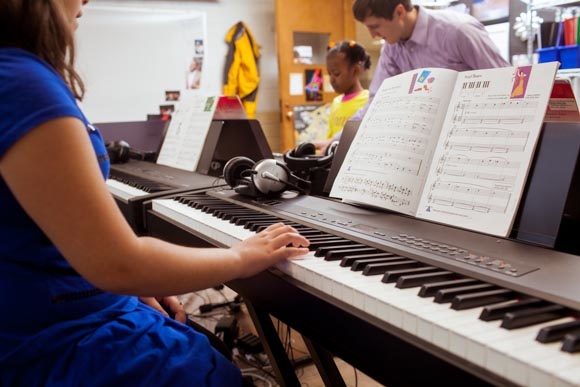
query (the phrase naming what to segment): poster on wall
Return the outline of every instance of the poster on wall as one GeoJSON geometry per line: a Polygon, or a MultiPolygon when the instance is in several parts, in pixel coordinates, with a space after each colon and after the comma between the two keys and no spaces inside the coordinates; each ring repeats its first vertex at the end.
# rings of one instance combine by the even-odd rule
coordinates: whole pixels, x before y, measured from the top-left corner
{"type": "Polygon", "coordinates": [[[185,89],[199,89],[201,85],[203,63],[204,57],[204,39],[194,38],[193,56],[190,62],[187,70],[186,85],[185,89]]]}
{"type": "Polygon", "coordinates": [[[323,84],[322,69],[318,68],[319,69],[309,69],[305,70],[305,82],[306,101],[322,101],[323,97],[322,93],[323,91],[323,84]]]}
{"type": "Polygon", "coordinates": [[[178,90],[166,90],[165,93],[165,101],[179,101],[180,96],[181,92],[178,90]]]}

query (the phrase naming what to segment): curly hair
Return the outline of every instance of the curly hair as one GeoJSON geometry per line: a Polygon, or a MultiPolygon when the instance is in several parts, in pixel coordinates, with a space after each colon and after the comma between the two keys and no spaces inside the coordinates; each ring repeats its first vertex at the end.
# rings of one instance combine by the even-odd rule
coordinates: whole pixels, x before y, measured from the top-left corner
{"type": "Polygon", "coordinates": [[[327,57],[336,53],[340,52],[345,54],[345,57],[351,66],[357,64],[361,64],[364,70],[370,69],[371,63],[370,57],[365,50],[364,47],[353,40],[345,40],[335,44],[331,42],[329,45],[327,53],[327,57]]]}

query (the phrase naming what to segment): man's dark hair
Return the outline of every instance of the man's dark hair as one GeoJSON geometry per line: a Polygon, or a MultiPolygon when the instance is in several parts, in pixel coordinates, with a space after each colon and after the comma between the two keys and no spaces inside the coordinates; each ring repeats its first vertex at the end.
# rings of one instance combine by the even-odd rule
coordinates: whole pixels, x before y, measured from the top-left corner
{"type": "Polygon", "coordinates": [[[356,20],[363,22],[367,17],[371,16],[380,17],[388,20],[392,20],[395,8],[401,3],[407,11],[411,11],[413,7],[411,0],[354,0],[352,7],[353,14],[356,20]]]}

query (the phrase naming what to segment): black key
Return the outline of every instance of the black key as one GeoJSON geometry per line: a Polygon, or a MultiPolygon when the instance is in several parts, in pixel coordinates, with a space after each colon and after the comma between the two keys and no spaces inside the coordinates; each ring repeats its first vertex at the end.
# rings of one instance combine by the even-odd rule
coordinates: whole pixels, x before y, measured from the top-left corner
{"type": "Polygon", "coordinates": [[[522,310],[527,309],[538,306],[545,305],[549,305],[544,301],[539,299],[531,298],[527,298],[513,303],[504,304],[496,305],[492,305],[488,306],[483,309],[479,318],[484,321],[491,321],[496,320],[503,319],[504,315],[509,312],[522,310]]]}
{"type": "Polygon", "coordinates": [[[319,246],[316,250],[314,255],[317,257],[322,257],[326,256],[329,252],[334,251],[344,250],[358,248],[362,248],[367,247],[366,245],[358,244],[355,243],[351,241],[348,241],[352,243],[348,244],[340,245],[335,245],[319,246]]]}
{"type": "Polygon", "coordinates": [[[310,238],[313,242],[332,240],[343,240],[345,239],[338,236],[335,236],[328,234],[324,235],[317,236],[310,238]]]}
{"type": "Polygon", "coordinates": [[[510,289],[497,289],[478,293],[457,295],[452,301],[451,308],[455,310],[463,310],[478,307],[485,305],[495,304],[513,299],[518,294],[510,289]]]}
{"type": "Polygon", "coordinates": [[[229,220],[230,223],[235,223],[240,219],[246,220],[249,219],[258,219],[259,215],[253,214],[245,214],[241,213],[243,214],[237,214],[230,216],[228,220],[229,220]]]}
{"type": "Polygon", "coordinates": [[[299,234],[307,238],[310,238],[310,235],[305,231],[308,229],[300,227],[292,226],[299,234]]]}
{"type": "Polygon", "coordinates": [[[475,279],[465,278],[461,278],[456,280],[437,282],[433,283],[425,284],[421,287],[419,291],[418,296],[423,297],[434,297],[438,290],[443,289],[450,288],[458,286],[463,286],[472,285],[481,282],[475,279]]]}
{"type": "Polygon", "coordinates": [[[352,241],[344,239],[340,239],[336,240],[329,240],[311,241],[310,245],[309,247],[311,251],[316,251],[319,247],[336,246],[342,246],[351,244],[355,244],[352,241]]]}
{"type": "Polygon", "coordinates": [[[203,212],[207,213],[211,213],[218,209],[230,208],[229,207],[228,205],[220,204],[201,204],[197,203],[199,204],[194,208],[200,209],[203,212]]]}
{"type": "Polygon", "coordinates": [[[407,261],[406,257],[392,255],[387,257],[379,257],[375,258],[361,259],[354,261],[351,267],[351,271],[363,271],[363,276],[367,274],[364,273],[365,270],[369,271],[373,271],[373,273],[368,273],[368,275],[381,274],[385,273],[387,271],[382,269],[381,273],[376,272],[372,269],[367,269],[371,266],[379,265],[383,263],[396,262],[407,261]]]}
{"type": "Polygon", "coordinates": [[[263,222],[253,222],[248,224],[248,227],[243,226],[245,227],[244,228],[251,230],[249,231],[253,231],[257,232],[261,227],[263,227],[262,229],[266,228],[271,225],[278,223],[277,221],[273,221],[267,222],[269,221],[265,221],[263,222]]]}
{"type": "Polygon", "coordinates": [[[391,253],[388,253],[384,252],[386,253],[366,254],[362,254],[360,255],[356,254],[350,255],[343,257],[341,261],[340,266],[344,267],[348,267],[358,260],[371,259],[375,258],[379,258],[394,257],[395,255],[391,253]]]}
{"type": "Polygon", "coordinates": [[[315,237],[309,238],[310,242],[310,250],[315,252],[319,245],[325,246],[325,243],[332,242],[344,241],[344,239],[339,237],[333,236],[322,236],[320,237],[315,237]]]}
{"type": "Polygon", "coordinates": [[[250,214],[249,211],[236,209],[237,210],[229,210],[225,209],[227,210],[219,210],[214,213],[214,215],[220,219],[227,220],[231,219],[232,216],[240,215],[245,214],[250,214]]]}
{"type": "Polygon", "coordinates": [[[451,302],[455,296],[462,294],[476,293],[482,291],[492,290],[497,288],[496,286],[491,284],[482,283],[480,284],[470,285],[466,286],[462,286],[454,288],[441,289],[435,294],[434,302],[439,303],[444,303],[451,302]]]}
{"type": "Polygon", "coordinates": [[[547,306],[513,312],[506,313],[500,326],[507,329],[513,329],[530,326],[536,324],[553,320],[560,318],[570,313],[570,309],[559,305],[552,304],[547,306]]]}
{"type": "Polygon", "coordinates": [[[310,237],[314,237],[318,236],[327,235],[327,234],[321,231],[313,229],[305,228],[301,228],[299,229],[297,228],[301,235],[310,237]]]}
{"type": "Polygon", "coordinates": [[[324,258],[326,260],[332,261],[333,260],[340,260],[344,257],[348,255],[355,254],[374,253],[380,251],[376,249],[371,247],[365,247],[361,248],[353,248],[343,249],[335,251],[331,251],[326,254],[324,258]]]}
{"type": "Polygon", "coordinates": [[[429,273],[441,270],[436,267],[426,266],[428,267],[422,267],[410,269],[399,270],[387,271],[384,275],[381,281],[385,283],[389,283],[396,282],[398,278],[404,275],[408,275],[424,273],[429,273]]]}
{"type": "MultiPolygon", "coordinates": [[[[180,198],[180,202],[185,204],[193,208],[202,210],[201,209],[208,203],[205,201],[200,201],[194,198],[186,197],[182,198],[180,198]]],[[[217,205],[217,202],[213,202],[216,203],[217,205]]]]}
{"type": "MultiPolygon", "coordinates": [[[[266,222],[261,222],[259,223],[254,223],[250,225],[246,225],[249,227],[244,226],[245,228],[255,232],[258,233],[262,231],[271,225],[274,224],[279,223],[277,222],[272,222],[274,223],[266,222]]],[[[287,224],[289,223],[285,223],[283,224],[287,224]]]]}
{"type": "Polygon", "coordinates": [[[550,326],[544,327],[540,330],[536,338],[536,340],[542,343],[549,343],[561,340],[568,334],[580,334],[580,320],[575,320],[568,322],[554,325],[550,326]]]}
{"type": "Polygon", "coordinates": [[[228,207],[225,207],[220,209],[216,209],[214,212],[215,216],[217,216],[221,215],[225,213],[240,213],[240,211],[245,211],[247,214],[248,210],[241,208],[239,208],[232,206],[228,207]]]}
{"type": "Polygon", "coordinates": [[[374,263],[365,265],[359,261],[356,265],[357,266],[353,265],[352,270],[355,271],[362,267],[363,272],[362,274],[366,276],[373,275],[382,274],[388,271],[414,268],[418,267],[425,266],[424,264],[408,259],[401,257],[401,259],[397,261],[388,262],[382,263],[374,263]]]}
{"type": "Polygon", "coordinates": [[[276,223],[279,221],[276,219],[268,216],[250,215],[237,215],[239,216],[234,216],[230,218],[230,223],[232,223],[238,225],[243,225],[254,222],[261,222],[276,223]]]}
{"type": "Polygon", "coordinates": [[[580,334],[567,334],[564,339],[563,345],[561,350],[565,352],[571,353],[575,353],[580,352],[580,334]]]}
{"type": "Polygon", "coordinates": [[[187,201],[190,206],[194,208],[199,209],[201,210],[203,207],[208,205],[209,204],[218,205],[222,204],[223,208],[228,208],[232,206],[219,200],[213,200],[209,199],[201,200],[193,198],[184,198],[184,201],[187,201]]]}
{"type": "Polygon", "coordinates": [[[407,288],[415,287],[423,285],[424,283],[441,281],[456,278],[457,275],[455,273],[448,271],[440,270],[434,272],[418,274],[408,275],[404,275],[398,278],[397,282],[395,286],[402,289],[407,288]]]}

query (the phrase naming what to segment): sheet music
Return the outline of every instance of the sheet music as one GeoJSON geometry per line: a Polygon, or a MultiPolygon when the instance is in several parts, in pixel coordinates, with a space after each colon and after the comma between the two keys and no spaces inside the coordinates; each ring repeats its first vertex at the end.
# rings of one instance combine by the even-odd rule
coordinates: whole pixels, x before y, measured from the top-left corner
{"type": "Polygon", "coordinates": [[[546,63],[541,65],[463,72],[458,74],[457,82],[434,156],[417,213],[417,217],[500,236],[507,236],[511,229],[541,129],[557,67],[557,63],[546,63]]]}
{"type": "Polygon", "coordinates": [[[168,166],[189,171],[195,171],[199,160],[217,103],[217,96],[205,96],[197,94],[188,93],[181,96],[180,100],[176,106],[174,111],[156,163],[168,166]]]}
{"type": "Polygon", "coordinates": [[[437,69],[423,69],[386,79],[375,96],[363,120],[347,154],[331,190],[330,196],[394,210],[398,212],[415,215],[432,156],[437,142],[457,73],[453,70],[437,69]]]}

